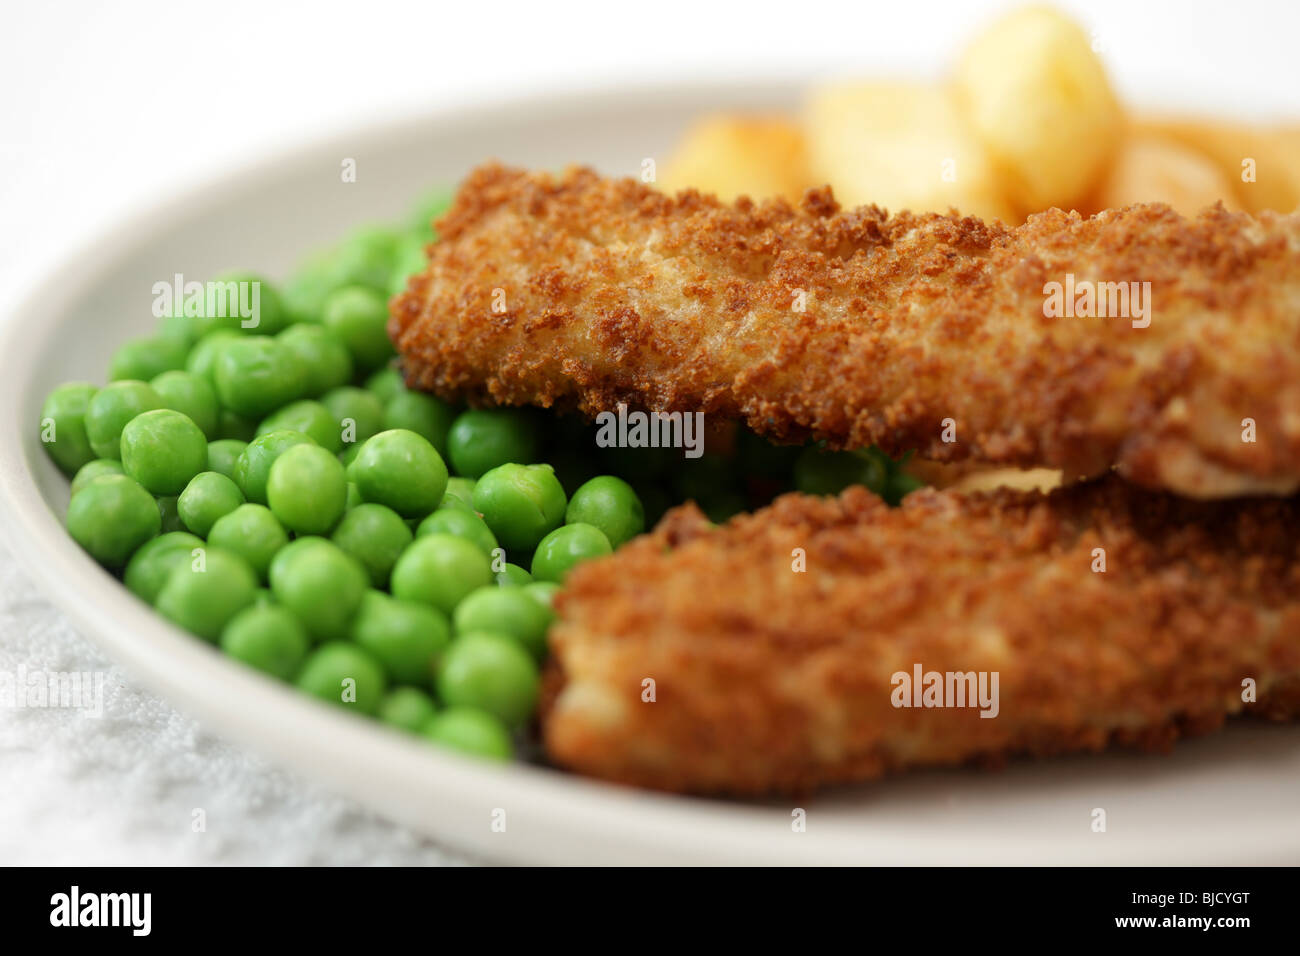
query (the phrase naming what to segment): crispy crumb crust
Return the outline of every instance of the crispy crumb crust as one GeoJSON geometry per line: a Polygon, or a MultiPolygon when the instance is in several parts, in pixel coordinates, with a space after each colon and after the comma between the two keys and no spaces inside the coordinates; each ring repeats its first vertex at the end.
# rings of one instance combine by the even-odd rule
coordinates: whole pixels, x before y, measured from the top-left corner
{"type": "Polygon", "coordinates": [[[745,419],[757,432],[786,443],[819,437],[840,448],[876,444],[894,455],[917,448],[923,457],[1062,469],[1070,476],[1095,474],[1113,465],[1135,482],[1200,497],[1290,492],[1300,481],[1300,216],[1234,214],[1217,207],[1190,221],[1161,205],[1134,206],[1088,218],[1052,209],[1015,228],[954,215],[888,215],[874,205],[842,212],[827,188],[809,191],[798,210],[783,201],[723,203],[689,190],[671,198],[632,180],[610,180],[580,168],[556,177],[489,164],[471,172],[440,225],[428,268],[393,303],[390,327],[412,386],[480,403],[576,406],[590,414],[627,404],[745,419]],[[1044,285],[1067,275],[1095,282],[1151,282],[1151,326],[1136,330],[1126,318],[1044,318],[1044,285]],[[1243,418],[1255,420],[1256,442],[1242,442],[1243,418]],[[955,442],[943,442],[943,421],[955,421],[955,442]],[[791,308],[802,291],[807,310],[791,308]]]}
{"type": "Polygon", "coordinates": [[[835,499],[788,495],[761,512],[713,528],[692,505],[671,511],[657,529],[608,557],[579,566],[560,595],[541,714],[546,751],[559,766],[610,780],[665,790],[743,795],[804,791],[916,767],[1000,761],[1014,754],[1047,755],[1124,745],[1163,751],[1180,735],[1208,732],[1239,712],[1281,720],[1295,715],[1300,699],[1300,502],[1274,499],[1205,503],[1137,489],[1113,477],[1052,492],[914,492],[895,510],[859,487],[835,499]],[[1000,713],[990,720],[974,709],[894,708],[890,675],[919,663],[927,671],[998,671],[1000,713]],[[1242,703],[1244,678],[1258,682],[1258,702],[1242,703]],[[794,549],[806,553],[806,572],[792,571],[794,549]],[[655,682],[655,702],[641,699],[647,677],[655,682]],[[1098,547],[1105,550],[1105,572],[1093,571],[1098,547]]]}

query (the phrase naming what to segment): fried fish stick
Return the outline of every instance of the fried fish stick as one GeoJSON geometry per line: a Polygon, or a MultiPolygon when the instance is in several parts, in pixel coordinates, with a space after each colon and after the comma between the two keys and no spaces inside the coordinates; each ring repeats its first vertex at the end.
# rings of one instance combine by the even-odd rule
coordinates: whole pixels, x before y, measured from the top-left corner
{"type": "Polygon", "coordinates": [[[755,431],[779,442],[825,439],[833,448],[876,445],[895,455],[915,448],[921,457],[1060,469],[1072,478],[1116,467],[1134,482],[1200,497],[1289,492],[1300,486],[1300,216],[1234,214],[1217,207],[1190,221],[1161,206],[1135,206],[1085,219],[1053,209],[1016,228],[953,215],[888,215],[874,205],[841,213],[828,189],[808,192],[799,211],[780,201],[726,205],[687,190],[673,199],[633,180],[609,180],[580,168],[556,178],[488,164],[470,174],[440,226],[428,267],[393,304],[390,327],[412,386],[475,402],[575,406],[591,414],[629,406],[744,419],[755,431]]]}
{"type": "Polygon", "coordinates": [[[1300,503],[1270,498],[1206,503],[1135,488],[1112,476],[1052,492],[914,492],[895,510],[859,487],[836,499],[788,495],[763,511],[714,528],[690,505],[675,510],[654,531],[608,557],[576,567],[560,596],[541,716],[546,750],[555,764],[599,778],[672,791],[745,795],[803,791],[914,768],[1103,749],[1113,744],[1165,750],[1180,735],[1210,731],[1234,713],[1285,719],[1300,708],[1300,503]],[[928,706],[922,696],[930,672],[943,676],[942,706],[928,706]]]}

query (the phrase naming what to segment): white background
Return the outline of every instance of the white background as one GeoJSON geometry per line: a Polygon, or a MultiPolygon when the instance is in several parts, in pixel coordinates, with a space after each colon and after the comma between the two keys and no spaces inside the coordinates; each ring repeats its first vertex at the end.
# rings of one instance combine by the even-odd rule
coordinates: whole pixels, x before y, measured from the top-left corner
{"type": "MultiPolygon", "coordinates": [[[[128,210],[268,151],[360,121],[549,88],[557,91],[702,77],[892,74],[939,75],[971,31],[1009,3],[704,2],[696,0],[434,4],[350,3],[3,2],[0,15],[0,294],[7,296],[128,210]]],[[[239,767],[239,754],[213,750],[233,770],[243,814],[263,815],[224,851],[158,835],[159,827],[183,827],[210,743],[165,706],[124,686],[115,691],[131,750],[110,760],[77,749],[77,730],[48,724],[41,715],[0,716],[0,861],[336,861],[368,858],[355,852],[298,852],[315,831],[345,827],[380,860],[441,861],[436,850],[259,768],[239,767]],[[298,818],[296,839],[280,840],[280,819],[298,818]]],[[[1121,94],[1130,102],[1163,103],[1238,116],[1270,115],[1289,105],[1291,118],[1300,117],[1300,5],[1290,2],[1064,2],[1098,38],[1121,94]]],[[[64,667],[79,666],[76,639],[54,613],[27,599],[21,571],[9,557],[0,557],[0,648],[10,660],[34,658],[61,640],[64,667]]]]}

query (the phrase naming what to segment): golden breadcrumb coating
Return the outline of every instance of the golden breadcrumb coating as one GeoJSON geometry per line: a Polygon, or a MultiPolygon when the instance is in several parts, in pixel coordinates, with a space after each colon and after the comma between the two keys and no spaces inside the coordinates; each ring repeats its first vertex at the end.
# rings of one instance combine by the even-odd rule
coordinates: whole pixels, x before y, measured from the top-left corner
{"type": "Polygon", "coordinates": [[[488,164],[470,174],[440,226],[428,267],[393,304],[390,327],[412,386],[483,403],[577,406],[591,415],[618,405],[745,419],[756,432],[785,443],[820,437],[835,447],[878,446],[894,455],[916,448],[922,457],[1061,469],[1069,478],[1116,468],[1134,482],[1200,497],[1289,492],[1300,486],[1300,216],[1237,214],[1216,207],[1189,221],[1160,205],[1134,206],[1086,218],[1052,209],[1015,228],[954,215],[888,215],[874,205],[842,212],[827,189],[809,191],[798,211],[783,201],[722,203],[688,190],[672,198],[632,180],[609,180],[583,168],[556,177],[488,164]],[[1045,287],[1069,276],[1078,290],[1095,283],[1150,283],[1149,326],[1135,329],[1132,303],[1127,317],[1045,317],[1045,287]]]}
{"type": "Polygon", "coordinates": [[[1209,731],[1237,713],[1284,719],[1300,704],[1300,501],[1268,498],[1206,503],[1145,491],[1110,477],[1043,494],[1006,490],[968,495],[922,489],[893,510],[860,487],[836,499],[789,495],[760,512],[714,528],[690,505],[671,512],[654,532],[574,570],[559,597],[542,711],[545,748],[556,765],[610,780],[673,791],[743,794],[807,790],[911,768],[1100,749],[1115,744],[1165,750],[1179,735],[1209,731]],[[895,708],[893,674],[923,671],[998,673],[998,716],[985,719],[977,708],[895,708]],[[1255,681],[1257,702],[1243,702],[1245,680],[1255,681]],[[801,548],[807,570],[792,570],[801,548]]]}

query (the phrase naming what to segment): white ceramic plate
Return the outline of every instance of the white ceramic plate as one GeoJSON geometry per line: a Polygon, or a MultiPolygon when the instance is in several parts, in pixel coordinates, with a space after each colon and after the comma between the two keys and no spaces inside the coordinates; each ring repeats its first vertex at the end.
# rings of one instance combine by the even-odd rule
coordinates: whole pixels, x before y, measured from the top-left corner
{"type": "Polygon", "coordinates": [[[60,526],[68,484],[47,459],[38,440],[39,407],[48,390],[67,379],[100,380],[114,346],[153,327],[150,286],[179,272],[198,279],[232,266],[282,275],[309,249],[333,240],[354,224],[399,215],[429,185],[453,182],[488,156],[540,168],[584,161],[611,173],[637,175],[643,157],[661,157],[692,117],[709,108],[791,106],[798,96],[794,88],[750,85],[622,92],[526,102],[412,119],[401,124],[363,130],[271,160],[150,209],[82,249],[23,300],[0,327],[0,496],[9,544],[49,594],[83,630],[126,664],[139,679],[212,728],[446,843],[494,860],[541,863],[948,863],[1294,863],[1300,860],[1300,727],[1239,725],[1213,737],[1181,744],[1169,758],[1122,754],[1017,764],[1003,773],[958,771],[915,774],[808,800],[806,832],[792,831],[792,803],[743,804],[663,796],[595,783],[535,765],[484,765],[422,744],[314,702],[233,662],[161,620],[85,556],[60,526]],[[358,182],[342,185],[338,172],[344,156],[358,160],[358,182]],[[1106,809],[1108,832],[1092,833],[1092,809],[1106,809]],[[496,809],[506,810],[506,832],[491,829],[496,809]]]}

